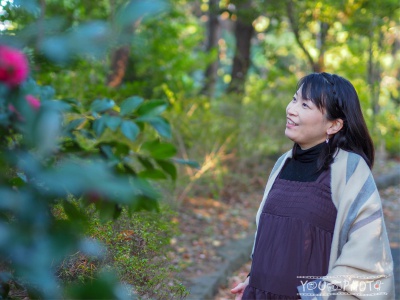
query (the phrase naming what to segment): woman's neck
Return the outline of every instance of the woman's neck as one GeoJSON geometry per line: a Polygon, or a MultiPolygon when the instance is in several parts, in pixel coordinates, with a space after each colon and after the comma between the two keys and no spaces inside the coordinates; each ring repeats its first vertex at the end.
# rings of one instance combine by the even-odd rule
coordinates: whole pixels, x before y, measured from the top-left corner
{"type": "Polygon", "coordinates": [[[324,142],[321,143],[316,145],[310,148],[303,150],[298,144],[295,148],[295,152],[293,156],[293,158],[299,161],[304,162],[309,162],[317,160],[319,155],[324,147],[328,145],[324,142]]]}

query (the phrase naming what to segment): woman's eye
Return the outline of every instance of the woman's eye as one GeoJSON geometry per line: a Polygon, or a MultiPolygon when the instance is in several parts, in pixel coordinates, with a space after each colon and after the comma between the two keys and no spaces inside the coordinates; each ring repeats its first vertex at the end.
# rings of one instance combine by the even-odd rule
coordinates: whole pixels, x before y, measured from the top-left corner
{"type": "Polygon", "coordinates": [[[301,105],[305,108],[309,108],[309,106],[305,103],[304,103],[301,105]]]}
{"type": "Polygon", "coordinates": [[[293,96],[292,102],[296,102],[297,99],[294,97],[293,96]]]}

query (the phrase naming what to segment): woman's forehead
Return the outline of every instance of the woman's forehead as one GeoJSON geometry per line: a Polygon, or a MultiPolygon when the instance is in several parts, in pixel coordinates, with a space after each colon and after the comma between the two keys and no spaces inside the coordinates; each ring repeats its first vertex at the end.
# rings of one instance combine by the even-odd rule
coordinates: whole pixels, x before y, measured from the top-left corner
{"type": "Polygon", "coordinates": [[[308,93],[304,93],[303,90],[303,86],[301,86],[296,92],[296,94],[295,92],[296,97],[300,97],[305,100],[311,100],[311,96],[310,98],[311,95],[308,93]]]}

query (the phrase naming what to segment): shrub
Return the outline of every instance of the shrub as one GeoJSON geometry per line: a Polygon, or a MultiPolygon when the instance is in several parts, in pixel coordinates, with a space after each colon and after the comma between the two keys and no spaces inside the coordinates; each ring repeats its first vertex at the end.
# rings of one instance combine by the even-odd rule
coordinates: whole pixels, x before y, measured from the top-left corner
{"type": "MultiPolygon", "coordinates": [[[[8,297],[13,286],[23,286],[31,297],[50,299],[65,297],[72,298],[123,298],[117,278],[85,261],[79,265],[82,283],[70,285],[59,282],[55,275],[54,267],[59,265],[66,256],[79,252],[87,256],[97,256],[101,254],[101,249],[96,242],[85,237],[92,220],[86,211],[89,206],[93,207],[102,221],[117,218],[124,207],[130,213],[140,210],[159,210],[158,200],[160,196],[153,184],[154,180],[177,177],[173,157],[177,151],[172,144],[163,140],[171,135],[169,123],[161,115],[167,105],[161,101],[146,101],[139,97],[130,97],[117,106],[112,99],[97,99],[86,108],[75,99],[55,100],[55,90],[48,86],[40,86],[32,79],[27,80],[20,76],[14,81],[7,77],[16,75],[13,70],[0,78],[0,267],[1,298],[8,297]],[[54,206],[61,206],[66,217],[60,218],[51,212],[54,206]],[[75,205],[71,199],[79,199],[80,205],[75,205]]],[[[9,51],[17,53],[16,57],[23,57],[21,52],[10,47],[9,51]]]]}

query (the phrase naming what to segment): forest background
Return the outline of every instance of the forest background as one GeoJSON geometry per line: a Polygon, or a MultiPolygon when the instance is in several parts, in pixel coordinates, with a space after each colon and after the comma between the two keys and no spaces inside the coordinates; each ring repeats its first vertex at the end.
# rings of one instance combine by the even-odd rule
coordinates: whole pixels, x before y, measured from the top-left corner
{"type": "Polygon", "coordinates": [[[307,73],[324,71],[338,74],[350,80],[358,92],[366,120],[381,159],[398,158],[400,151],[400,11],[398,0],[329,0],[321,1],[299,0],[272,1],[264,0],[167,0],[142,1],[112,0],[85,1],[80,0],[0,0],[0,44],[20,49],[29,60],[30,78],[18,88],[8,87],[1,90],[2,141],[0,197],[11,200],[1,205],[0,250],[4,258],[0,263],[3,297],[26,296],[48,298],[66,294],[69,298],[89,298],[97,295],[102,298],[123,298],[121,290],[152,298],[186,297],[188,292],[180,272],[188,267],[177,247],[173,247],[184,228],[180,226],[186,199],[196,199],[199,206],[209,198],[240,207],[241,198],[233,195],[261,188],[264,182],[255,182],[255,178],[267,179],[269,163],[292,145],[284,136],[285,108],[295,92],[297,81],[307,73]],[[30,92],[41,102],[40,113],[25,109],[21,97],[30,92]],[[24,121],[7,104],[12,101],[20,112],[26,113],[24,121]],[[40,210],[48,217],[46,225],[38,218],[40,210]],[[31,203],[22,211],[10,202],[20,201],[21,206],[31,203]],[[114,277],[103,269],[114,270],[114,277]]]}

